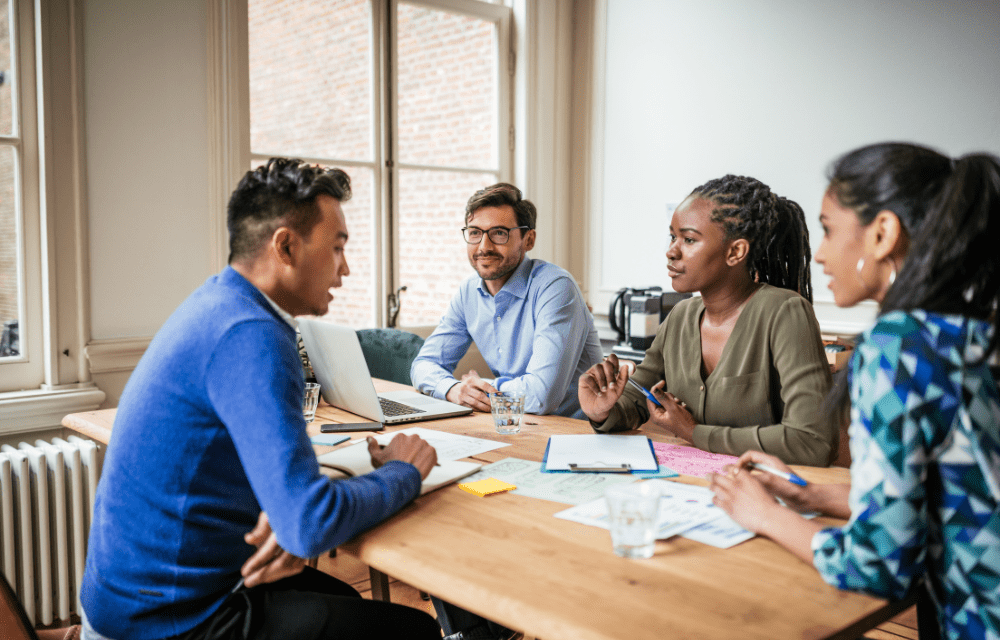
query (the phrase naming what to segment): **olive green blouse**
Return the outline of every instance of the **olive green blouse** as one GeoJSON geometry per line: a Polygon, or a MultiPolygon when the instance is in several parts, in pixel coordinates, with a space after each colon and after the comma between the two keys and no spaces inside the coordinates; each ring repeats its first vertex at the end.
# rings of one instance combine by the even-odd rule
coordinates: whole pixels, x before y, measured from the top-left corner
{"type": "MultiPolygon", "coordinates": [[[[821,405],[832,381],[812,305],[798,293],[764,284],[746,303],[722,352],[718,365],[707,378],[703,378],[700,324],[705,306],[699,296],[680,302],[661,325],[652,344],[632,377],[647,389],[665,379],[667,390],[684,402],[696,421],[692,443],[702,450],[738,455],[748,450],[759,450],[776,456],[787,463],[826,466],[836,454],[839,434],[835,421],[822,416],[821,405]]],[[[637,428],[650,419],[644,396],[629,384],[603,424],[591,423],[596,431],[605,432],[637,428]]]]}

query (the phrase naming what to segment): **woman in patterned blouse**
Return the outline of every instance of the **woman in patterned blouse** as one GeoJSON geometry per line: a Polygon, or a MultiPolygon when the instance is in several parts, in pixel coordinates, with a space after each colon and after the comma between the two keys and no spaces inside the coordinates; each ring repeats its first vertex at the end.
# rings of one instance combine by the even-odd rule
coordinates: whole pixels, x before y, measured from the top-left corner
{"type": "MultiPolygon", "coordinates": [[[[828,584],[896,600],[915,587],[922,602],[932,601],[942,638],[1000,638],[1000,395],[985,360],[998,349],[1000,287],[1000,158],[977,153],[953,160],[930,149],[908,144],[879,144],[855,150],[834,163],[820,218],[825,235],[815,258],[829,275],[836,304],[845,308],[868,298],[881,303],[877,323],[860,337],[846,374],[831,394],[832,407],[850,401],[851,484],[797,486],[766,472],[750,471],[754,462],[789,471],[777,458],[749,451],[729,473],[711,478],[716,503],[746,528],[772,539],[815,566],[828,584]],[[776,503],[775,496],[798,511],[815,511],[849,519],[843,528],[825,528],[776,503]],[[927,589],[916,587],[922,576],[927,589]]],[[[921,638],[928,631],[921,619],[921,638]]]]}

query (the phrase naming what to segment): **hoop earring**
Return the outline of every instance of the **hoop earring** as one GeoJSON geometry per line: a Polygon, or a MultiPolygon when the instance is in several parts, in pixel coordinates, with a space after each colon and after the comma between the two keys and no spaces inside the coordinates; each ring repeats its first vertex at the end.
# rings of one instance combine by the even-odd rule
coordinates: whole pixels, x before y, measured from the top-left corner
{"type": "Polygon", "coordinates": [[[894,262],[890,261],[891,269],[887,285],[887,289],[893,285],[895,281],[897,276],[897,271],[894,262]]]}
{"type": "Polygon", "coordinates": [[[867,288],[868,286],[863,277],[862,272],[864,268],[865,264],[865,258],[862,256],[858,261],[856,265],[856,272],[858,280],[864,288],[867,288]]]}

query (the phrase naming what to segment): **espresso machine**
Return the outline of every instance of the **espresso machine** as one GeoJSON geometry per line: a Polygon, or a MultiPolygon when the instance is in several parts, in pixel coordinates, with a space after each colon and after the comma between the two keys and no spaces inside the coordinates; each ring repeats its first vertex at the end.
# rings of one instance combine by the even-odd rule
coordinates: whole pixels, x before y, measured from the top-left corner
{"type": "Polygon", "coordinates": [[[619,357],[640,363],[645,356],[645,351],[651,346],[658,328],[674,306],[682,300],[692,295],[672,292],[665,292],[658,286],[644,288],[623,288],[618,291],[610,304],[608,316],[611,328],[616,331],[618,341],[611,351],[619,357]]]}

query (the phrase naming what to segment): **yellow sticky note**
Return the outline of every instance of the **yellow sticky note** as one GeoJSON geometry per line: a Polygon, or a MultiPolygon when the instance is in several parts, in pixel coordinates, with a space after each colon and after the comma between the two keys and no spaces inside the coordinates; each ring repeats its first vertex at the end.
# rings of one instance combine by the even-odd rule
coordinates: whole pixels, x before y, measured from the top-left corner
{"type": "Polygon", "coordinates": [[[458,484],[459,488],[470,493],[483,497],[496,493],[499,493],[511,490],[516,489],[515,485],[493,478],[486,478],[475,482],[458,484]]]}

